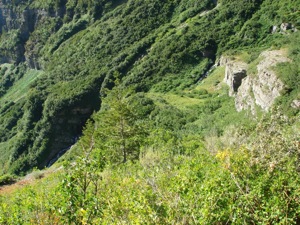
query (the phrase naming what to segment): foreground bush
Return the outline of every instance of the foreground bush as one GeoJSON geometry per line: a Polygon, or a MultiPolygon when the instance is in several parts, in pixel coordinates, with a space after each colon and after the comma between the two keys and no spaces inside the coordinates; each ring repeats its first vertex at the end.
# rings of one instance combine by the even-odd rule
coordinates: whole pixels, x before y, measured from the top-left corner
{"type": "Polygon", "coordinates": [[[0,224],[7,224],[298,224],[300,217],[300,203],[299,144],[298,139],[299,126],[292,121],[285,121],[285,126],[272,118],[261,122],[243,145],[221,149],[214,154],[204,149],[194,137],[183,139],[181,144],[184,154],[172,151],[178,143],[174,142],[164,142],[161,133],[157,138],[150,137],[157,141],[151,145],[150,140],[147,147],[143,149],[139,161],[116,165],[104,164],[105,158],[102,158],[100,149],[92,149],[93,143],[77,161],[67,167],[60,177],[59,185],[57,186],[58,175],[53,175],[55,179],[46,178],[34,186],[24,188],[9,196],[0,198],[0,224]],[[272,135],[266,136],[273,130],[272,135]]]}

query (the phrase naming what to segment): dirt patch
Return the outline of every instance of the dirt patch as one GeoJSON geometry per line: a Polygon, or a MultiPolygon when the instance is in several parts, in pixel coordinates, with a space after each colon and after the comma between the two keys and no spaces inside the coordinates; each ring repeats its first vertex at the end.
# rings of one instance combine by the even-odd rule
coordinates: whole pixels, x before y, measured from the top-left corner
{"type": "Polygon", "coordinates": [[[22,188],[34,182],[35,178],[30,174],[20,180],[12,184],[8,185],[0,186],[0,195],[5,195],[13,192],[18,189],[22,188]]]}

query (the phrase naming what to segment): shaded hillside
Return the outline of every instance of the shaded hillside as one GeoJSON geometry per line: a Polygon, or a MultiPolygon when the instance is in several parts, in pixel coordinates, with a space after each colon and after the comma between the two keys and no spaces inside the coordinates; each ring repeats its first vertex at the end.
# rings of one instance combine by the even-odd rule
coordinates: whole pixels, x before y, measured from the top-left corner
{"type": "MultiPolygon", "coordinates": [[[[60,151],[74,144],[80,134],[86,121],[94,111],[100,110],[101,102],[100,94],[103,87],[112,87],[113,74],[119,74],[124,85],[131,86],[135,92],[146,92],[150,90],[157,92],[182,91],[196,83],[225,51],[233,55],[245,50],[249,54],[248,63],[254,61],[262,50],[275,46],[279,48],[292,44],[294,40],[299,41],[296,30],[299,29],[299,6],[296,1],[236,1],[186,0],[108,1],[78,1],[74,0],[58,1],[29,0],[27,1],[0,1],[0,25],[1,29],[0,46],[1,77],[0,90],[0,133],[1,173],[20,173],[35,166],[44,167],[60,151]],[[17,86],[22,92],[13,91],[17,86]],[[280,27],[284,23],[288,23],[287,27],[280,27]]],[[[287,105],[298,96],[297,85],[293,84],[286,93],[294,93],[292,97],[284,101],[287,105]]],[[[294,56],[300,53],[295,47],[294,56]]],[[[293,70],[299,72],[299,67],[295,66],[293,70]]]]}

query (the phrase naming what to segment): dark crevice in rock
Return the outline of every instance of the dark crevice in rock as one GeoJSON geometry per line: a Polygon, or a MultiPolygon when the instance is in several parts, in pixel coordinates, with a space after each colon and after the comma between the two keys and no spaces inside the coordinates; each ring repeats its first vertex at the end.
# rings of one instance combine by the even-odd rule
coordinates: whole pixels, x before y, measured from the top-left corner
{"type": "Polygon", "coordinates": [[[234,92],[237,92],[239,87],[241,86],[242,82],[243,79],[247,76],[246,71],[247,70],[242,70],[241,72],[234,74],[233,79],[232,87],[234,92]]]}

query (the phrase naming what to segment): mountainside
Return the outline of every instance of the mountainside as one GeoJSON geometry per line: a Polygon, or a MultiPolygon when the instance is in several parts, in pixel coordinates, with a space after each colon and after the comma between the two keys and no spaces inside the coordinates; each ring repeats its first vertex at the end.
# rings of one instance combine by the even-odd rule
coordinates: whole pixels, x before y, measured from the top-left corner
{"type": "MultiPolygon", "coordinates": [[[[125,87],[129,85],[137,92],[146,92],[150,90],[158,92],[180,91],[195,85],[222,54],[232,55],[247,54],[246,63],[260,63],[260,51],[272,48],[279,49],[292,47],[289,58],[299,56],[299,50],[295,43],[299,43],[299,14],[297,1],[197,1],[193,0],[159,1],[154,0],[144,1],[78,1],[74,0],[48,1],[39,0],[17,1],[1,0],[0,5],[0,25],[1,29],[0,48],[1,69],[0,112],[1,127],[0,131],[1,173],[13,172],[18,173],[36,166],[41,168],[47,165],[58,152],[74,144],[87,120],[95,110],[99,110],[101,103],[101,90],[105,87],[112,87],[113,74],[118,73],[125,87]]],[[[291,71],[298,73],[292,87],[289,83],[286,93],[293,96],[285,101],[286,106],[299,99],[298,85],[299,81],[299,68],[293,60],[291,71]]],[[[290,75],[283,74],[290,81],[290,75]]]]}
{"type": "Polygon", "coordinates": [[[0,224],[163,224],[214,224],[218,225],[239,224],[300,224],[300,20],[299,1],[289,0],[60,0],[0,0],[0,224]]]}

